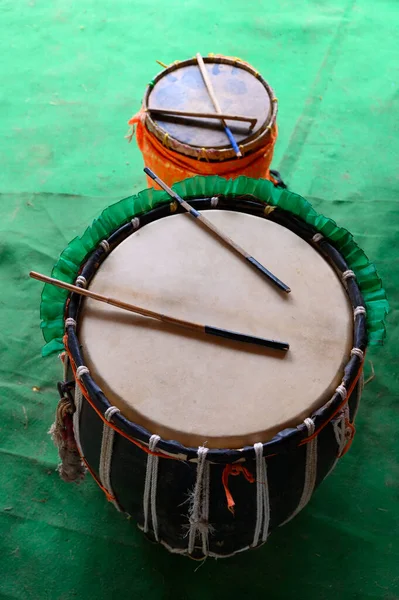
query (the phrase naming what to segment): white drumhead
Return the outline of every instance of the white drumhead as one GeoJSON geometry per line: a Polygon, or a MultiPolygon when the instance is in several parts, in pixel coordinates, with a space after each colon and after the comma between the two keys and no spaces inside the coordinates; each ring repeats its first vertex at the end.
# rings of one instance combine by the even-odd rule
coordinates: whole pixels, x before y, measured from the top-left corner
{"type": "Polygon", "coordinates": [[[344,365],[349,356],[352,338],[352,312],[345,290],[333,269],[310,245],[287,229],[270,221],[243,213],[214,210],[204,212],[211,221],[291,287],[291,294],[280,293],[235,253],[222,245],[187,214],[178,214],[153,222],[134,233],[111,252],[97,272],[89,287],[93,291],[173,316],[209,325],[288,342],[291,348],[286,354],[188,332],[90,300],[85,300],[79,323],[79,335],[86,363],[93,377],[111,402],[129,419],[166,439],[178,440],[185,445],[232,448],[269,440],[282,428],[297,425],[330,398],[342,378],[344,365]]]}

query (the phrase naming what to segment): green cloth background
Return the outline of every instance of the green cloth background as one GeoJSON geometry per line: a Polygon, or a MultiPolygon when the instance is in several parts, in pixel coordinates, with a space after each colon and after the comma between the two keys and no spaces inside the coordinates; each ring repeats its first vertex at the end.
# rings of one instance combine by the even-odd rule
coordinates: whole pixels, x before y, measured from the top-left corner
{"type": "Polygon", "coordinates": [[[250,598],[331,600],[373,598],[395,600],[399,598],[399,540],[398,331],[398,136],[397,0],[283,0],[265,1],[149,0],[2,0],[0,7],[1,88],[0,93],[0,349],[0,599],[42,600],[107,599],[205,600],[250,598]],[[57,454],[47,433],[58,400],[55,385],[61,374],[58,358],[41,359],[42,336],[38,326],[41,286],[26,277],[30,268],[48,273],[61,250],[109,204],[145,187],[141,156],[136,146],[125,141],[128,119],[138,108],[147,82],[159,69],[156,58],[167,63],[194,55],[197,51],[236,55],[255,65],[273,86],[279,99],[279,134],[273,166],[280,170],[292,189],[312,201],[316,209],[349,229],[377,266],[391,304],[386,345],[368,352],[366,378],[374,367],[375,377],[365,388],[353,447],[296,520],[275,532],[262,549],[227,560],[196,563],[148,543],[133,524],[115,511],[89,476],[81,486],[64,484],[56,474],[57,454]]]}

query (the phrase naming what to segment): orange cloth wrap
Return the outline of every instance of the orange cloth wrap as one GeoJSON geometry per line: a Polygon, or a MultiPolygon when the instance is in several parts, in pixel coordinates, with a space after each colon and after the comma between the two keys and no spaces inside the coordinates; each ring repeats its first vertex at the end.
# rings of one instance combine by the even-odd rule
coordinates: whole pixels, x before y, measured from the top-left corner
{"type": "MultiPolygon", "coordinates": [[[[241,158],[218,162],[209,162],[192,158],[169,149],[162,144],[154,135],[149,132],[144,123],[145,113],[141,111],[127,122],[135,129],[137,143],[142,153],[145,165],[154,171],[164,182],[170,186],[174,183],[196,175],[217,175],[229,179],[233,179],[241,175],[256,178],[265,178],[275,181],[270,175],[269,168],[272,160],[275,142],[277,138],[277,125],[273,124],[267,143],[256,151],[241,158]]],[[[159,189],[156,183],[147,176],[149,186],[159,189]]]]}

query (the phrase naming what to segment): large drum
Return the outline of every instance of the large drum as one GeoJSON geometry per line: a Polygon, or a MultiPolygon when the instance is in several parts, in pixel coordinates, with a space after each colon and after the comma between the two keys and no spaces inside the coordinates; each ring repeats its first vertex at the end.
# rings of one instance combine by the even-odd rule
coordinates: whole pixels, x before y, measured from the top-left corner
{"type": "MultiPolygon", "coordinates": [[[[151,109],[167,109],[205,113],[216,113],[195,58],[174,63],[163,70],[148,85],[140,112],[128,122],[135,129],[137,142],[143,155],[144,163],[169,185],[197,174],[209,175],[213,174],[229,178],[245,175],[257,178],[270,178],[269,169],[277,136],[277,99],[270,85],[251,65],[239,59],[213,55],[204,58],[205,67],[223,113],[253,117],[257,120],[252,130],[247,122],[227,121],[243,157],[238,158],[219,120],[161,114],[152,114],[151,109]]],[[[148,178],[149,185],[155,185],[152,180],[148,178]]]]}
{"type": "Polygon", "coordinates": [[[374,342],[382,338],[381,324],[386,308],[385,296],[375,271],[348,232],[316,213],[302,198],[264,182],[242,179],[233,184],[214,178],[196,178],[179,187],[190,203],[291,287],[290,295],[280,293],[167,198],[163,192],[148,191],[108,208],[81,239],[74,240],[61,257],[52,275],[105,295],[184,319],[288,342],[291,349],[284,353],[183,331],[97,302],[46,285],[41,312],[49,351],[61,346],[60,320],[65,328],[65,379],[59,386],[61,397],[54,433],[63,459],[60,471],[67,480],[81,477],[86,467],[117,509],[132,516],[144,532],[173,552],[199,557],[224,557],[263,544],[272,530],[290,520],[306,506],[315,490],[350,446],[354,432],[354,421],[362,389],[362,369],[368,336],[374,342]]]}

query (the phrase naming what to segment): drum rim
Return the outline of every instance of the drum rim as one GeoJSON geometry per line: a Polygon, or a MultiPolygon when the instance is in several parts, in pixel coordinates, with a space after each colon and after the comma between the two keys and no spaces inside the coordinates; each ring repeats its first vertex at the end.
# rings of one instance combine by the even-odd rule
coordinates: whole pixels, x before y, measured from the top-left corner
{"type": "MultiPolygon", "coordinates": [[[[143,109],[145,113],[145,125],[148,131],[152,134],[167,148],[181,154],[201,160],[219,162],[237,158],[233,148],[229,144],[215,148],[202,148],[182,142],[171,136],[151,118],[148,109],[150,94],[156,83],[166,75],[182,67],[196,64],[196,58],[191,58],[183,61],[177,61],[157,74],[147,87],[143,101],[143,109]]],[[[272,130],[276,125],[278,102],[273,89],[254,67],[243,61],[221,55],[203,57],[205,63],[217,63],[240,67],[248,72],[258,79],[265,88],[270,100],[271,109],[268,117],[257,132],[238,145],[244,156],[252,153],[270,142],[272,130]]]]}
{"type": "MultiPolygon", "coordinates": [[[[341,253],[314,228],[292,213],[277,207],[270,211],[265,210],[265,203],[252,196],[244,195],[231,197],[223,195],[218,197],[218,209],[233,210],[271,219],[294,231],[314,247],[341,275],[345,272],[352,273],[341,253]]],[[[79,380],[76,376],[76,368],[85,366],[76,327],[70,324],[79,321],[79,311],[81,296],[72,293],[67,300],[64,318],[72,319],[66,323],[65,346],[71,362],[75,377],[89,403],[105,422],[105,411],[112,406],[109,401],[89,373],[83,373],[79,380]]],[[[108,254],[107,247],[115,247],[141,227],[152,221],[180,212],[180,208],[173,202],[165,201],[156,207],[141,214],[139,226],[136,217],[126,224],[118,227],[106,238],[107,244],[100,243],[83,261],[79,275],[89,282],[108,254]]],[[[366,315],[362,311],[354,317],[353,338],[353,346],[362,352],[351,355],[344,368],[343,382],[347,391],[354,388],[364,362],[360,354],[365,352],[367,345],[366,315]]],[[[269,441],[262,444],[265,457],[291,450],[305,442],[308,435],[306,426],[302,422],[296,427],[288,428],[279,432],[269,441]]],[[[147,446],[151,434],[148,430],[117,413],[113,417],[113,425],[117,431],[138,445],[147,446]]],[[[317,432],[329,422],[349,399],[349,393],[344,399],[338,389],[332,397],[311,415],[317,432]]],[[[254,458],[254,446],[247,446],[241,449],[209,449],[208,454],[209,460],[219,463],[231,463],[254,458]]],[[[166,455],[187,460],[197,460],[197,449],[187,447],[178,441],[161,439],[156,447],[166,455]]],[[[354,276],[343,279],[352,308],[365,306],[362,294],[354,276]]],[[[212,208],[212,198],[197,195],[188,198],[193,205],[201,209],[212,208]]]]}

